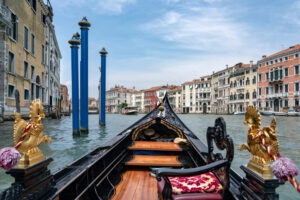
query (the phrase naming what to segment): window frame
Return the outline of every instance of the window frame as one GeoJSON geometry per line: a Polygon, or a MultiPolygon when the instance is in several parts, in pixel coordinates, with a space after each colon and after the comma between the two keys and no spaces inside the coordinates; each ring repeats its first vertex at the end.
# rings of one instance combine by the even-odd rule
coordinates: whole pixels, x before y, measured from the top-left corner
{"type": "Polygon", "coordinates": [[[295,65],[294,68],[294,75],[299,75],[299,65],[295,65]],[[296,73],[296,66],[298,70],[298,73],[296,73]]]}
{"type": "Polygon", "coordinates": [[[28,71],[29,71],[28,67],[29,65],[27,61],[24,61],[24,66],[23,64],[24,68],[24,79],[29,80],[29,76],[28,78],[29,74],[28,71]],[[25,70],[25,65],[26,67],[25,62],[27,65],[27,70],[25,70]],[[26,75],[26,76],[25,77],[25,75],[26,75]]]}
{"type": "Polygon", "coordinates": [[[25,24],[24,27],[24,48],[28,53],[29,51],[29,30],[27,26],[25,24]],[[27,32],[27,42],[26,44],[25,30],[26,28],[27,32]],[[27,44],[27,49],[26,47],[27,44]]]}
{"type": "Polygon", "coordinates": [[[24,93],[23,97],[24,101],[29,101],[30,99],[30,92],[28,88],[24,88],[24,93]],[[25,98],[25,93],[26,95],[25,91],[27,90],[28,92],[28,99],[25,98]]]}
{"type": "Polygon", "coordinates": [[[13,52],[9,51],[8,52],[8,61],[7,72],[13,74],[15,74],[15,54],[13,52]],[[14,55],[13,56],[13,67],[12,65],[13,70],[11,71],[9,71],[10,59],[10,54],[14,55]]]}
{"type": "Polygon", "coordinates": [[[8,83],[7,90],[7,98],[10,99],[15,99],[15,95],[14,95],[16,88],[16,86],[14,84],[8,83]],[[9,87],[12,86],[13,86],[12,96],[9,96],[9,87]]]}
{"type": "Polygon", "coordinates": [[[34,57],[35,53],[35,36],[32,32],[31,34],[31,53],[34,57]]]}

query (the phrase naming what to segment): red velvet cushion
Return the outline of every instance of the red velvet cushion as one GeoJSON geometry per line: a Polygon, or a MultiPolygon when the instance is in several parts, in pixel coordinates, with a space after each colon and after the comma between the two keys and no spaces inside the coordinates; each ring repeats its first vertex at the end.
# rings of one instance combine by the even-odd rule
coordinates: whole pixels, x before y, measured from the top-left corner
{"type": "Polygon", "coordinates": [[[221,184],[214,174],[210,172],[207,173],[195,176],[185,177],[169,177],[172,187],[172,193],[174,194],[195,193],[222,193],[223,188],[221,184]]]}

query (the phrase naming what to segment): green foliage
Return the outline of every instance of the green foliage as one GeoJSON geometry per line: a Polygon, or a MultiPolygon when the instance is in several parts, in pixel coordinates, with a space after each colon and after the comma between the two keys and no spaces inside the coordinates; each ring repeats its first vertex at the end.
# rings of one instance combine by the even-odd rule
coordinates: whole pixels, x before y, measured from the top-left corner
{"type": "Polygon", "coordinates": [[[121,107],[119,108],[124,108],[128,106],[128,104],[124,102],[119,105],[121,107]]]}

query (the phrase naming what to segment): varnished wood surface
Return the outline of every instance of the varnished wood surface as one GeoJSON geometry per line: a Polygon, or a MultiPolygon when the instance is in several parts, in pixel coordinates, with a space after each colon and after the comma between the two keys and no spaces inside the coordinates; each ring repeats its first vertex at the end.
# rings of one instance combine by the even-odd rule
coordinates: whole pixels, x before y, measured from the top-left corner
{"type": "Polygon", "coordinates": [[[155,178],[149,175],[150,171],[128,170],[122,176],[122,181],[117,185],[114,196],[110,199],[113,200],[156,200],[158,199],[157,190],[157,182],[155,178]]]}
{"type": "Polygon", "coordinates": [[[131,150],[144,150],[161,151],[174,151],[179,152],[177,151],[182,151],[182,150],[179,145],[172,142],[164,142],[146,141],[136,141],[133,145],[128,148],[131,150]]]}
{"type": "Polygon", "coordinates": [[[128,161],[126,164],[126,165],[133,166],[164,166],[177,167],[181,167],[182,165],[183,164],[178,161],[178,156],[174,155],[134,155],[132,160],[128,161]]]}

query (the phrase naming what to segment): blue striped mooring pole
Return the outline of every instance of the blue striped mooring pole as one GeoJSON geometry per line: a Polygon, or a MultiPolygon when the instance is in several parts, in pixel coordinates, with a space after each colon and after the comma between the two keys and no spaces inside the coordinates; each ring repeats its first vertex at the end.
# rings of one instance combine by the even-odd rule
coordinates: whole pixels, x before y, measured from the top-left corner
{"type": "Polygon", "coordinates": [[[92,25],[86,20],[88,19],[84,16],[82,20],[78,23],[80,27],[81,31],[81,53],[80,74],[80,132],[87,133],[88,133],[88,33],[89,27],[92,25]]]}
{"type": "Polygon", "coordinates": [[[71,63],[72,83],[72,121],[73,131],[73,135],[77,135],[80,134],[79,123],[79,98],[78,89],[79,91],[78,84],[78,51],[80,42],[79,37],[77,34],[73,34],[73,35],[72,39],[68,41],[71,46],[71,63]]]}
{"type": "Polygon", "coordinates": [[[106,55],[109,53],[105,50],[104,46],[100,52],[99,52],[101,56],[101,84],[100,88],[101,92],[100,99],[101,97],[100,106],[100,118],[99,123],[101,126],[105,126],[105,104],[106,104],[105,100],[106,96],[106,55]]]}

